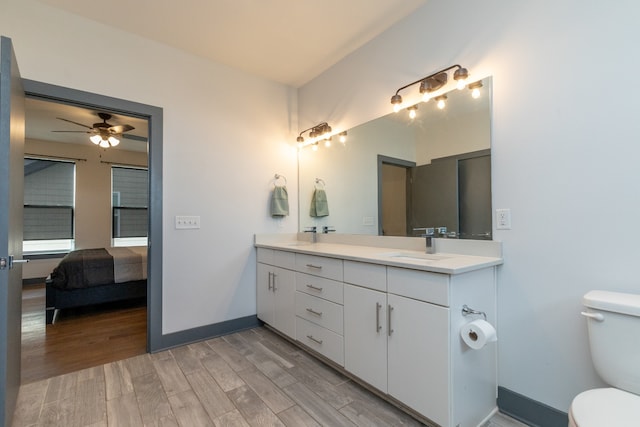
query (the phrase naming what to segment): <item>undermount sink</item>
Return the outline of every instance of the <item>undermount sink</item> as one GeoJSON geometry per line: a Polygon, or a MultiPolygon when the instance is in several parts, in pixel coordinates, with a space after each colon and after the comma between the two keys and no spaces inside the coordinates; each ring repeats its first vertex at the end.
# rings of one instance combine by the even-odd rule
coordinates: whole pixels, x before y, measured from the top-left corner
{"type": "Polygon", "coordinates": [[[416,253],[396,252],[391,253],[387,253],[382,255],[392,258],[396,258],[409,260],[420,261],[436,261],[445,260],[451,257],[436,254],[416,253]]]}

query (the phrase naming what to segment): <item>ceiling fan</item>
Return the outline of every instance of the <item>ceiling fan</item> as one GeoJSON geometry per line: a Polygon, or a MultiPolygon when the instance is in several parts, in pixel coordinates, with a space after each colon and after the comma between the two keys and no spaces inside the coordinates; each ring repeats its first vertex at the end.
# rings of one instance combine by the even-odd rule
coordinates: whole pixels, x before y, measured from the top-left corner
{"type": "Polygon", "coordinates": [[[127,124],[114,126],[106,122],[113,117],[111,114],[101,112],[97,112],[98,116],[104,121],[96,123],[90,126],[67,119],[58,117],[57,119],[78,125],[88,129],[85,131],[59,131],[55,130],[51,132],[86,133],[92,135],[88,138],[95,144],[105,148],[114,147],[120,143],[119,137],[136,140],[142,140],[146,141],[146,138],[126,134],[124,133],[136,129],[132,126],[127,124]]]}

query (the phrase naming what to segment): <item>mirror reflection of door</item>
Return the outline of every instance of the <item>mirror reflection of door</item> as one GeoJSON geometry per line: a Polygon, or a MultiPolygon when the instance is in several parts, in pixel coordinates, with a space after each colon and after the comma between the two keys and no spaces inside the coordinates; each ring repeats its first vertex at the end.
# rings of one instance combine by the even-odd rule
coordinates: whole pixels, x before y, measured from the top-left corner
{"type": "Polygon", "coordinates": [[[490,154],[480,156],[462,159],[458,163],[459,197],[460,237],[471,239],[492,240],[491,180],[491,158],[490,154]]]}
{"type": "Polygon", "coordinates": [[[401,159],[397,159],[379,155],[378,158],[378,190],[379,194],[378,211],[379,216],[378,227],[378,234],[388,236],[405,236],[410,235],[411,204],[411,168],[415,167],[415,163],[401,159]]]}

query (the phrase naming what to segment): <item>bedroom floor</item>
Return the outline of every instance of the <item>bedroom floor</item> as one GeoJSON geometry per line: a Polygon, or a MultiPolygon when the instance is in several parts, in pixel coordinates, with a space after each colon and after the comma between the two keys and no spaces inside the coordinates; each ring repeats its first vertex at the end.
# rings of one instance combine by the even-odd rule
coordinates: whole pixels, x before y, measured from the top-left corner
{"type": "Polygon", "coordinates": [[[96,366],[146,353],[146,308],[144,300],[123,303],[105,304],[88,308],[61,311],[54,325],[45,325],[45,287],[44,283],[24,286],[22,304],[22,357],[21,380],[24,384],[96,366]]]}

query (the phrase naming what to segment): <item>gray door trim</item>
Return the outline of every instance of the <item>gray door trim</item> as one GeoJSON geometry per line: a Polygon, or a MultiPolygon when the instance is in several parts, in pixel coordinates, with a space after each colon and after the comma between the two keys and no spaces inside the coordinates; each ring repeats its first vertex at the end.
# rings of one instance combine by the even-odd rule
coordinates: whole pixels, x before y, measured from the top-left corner
{"type": "Polygon", "coordinates": [[[25,93],[27,97],[94,109],[143,118],[149,120],[149,193],[150,197],[149,216],[149,238],[147,300],[147,352],[154,352],[163,349],[162,338],[162,251],[162,193],[163,137],[163,108],[120,99],[31,80],[23,79],[25,93]]]}

